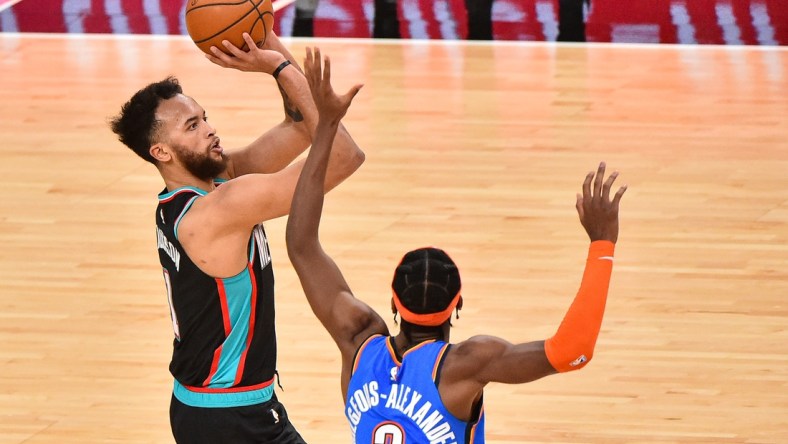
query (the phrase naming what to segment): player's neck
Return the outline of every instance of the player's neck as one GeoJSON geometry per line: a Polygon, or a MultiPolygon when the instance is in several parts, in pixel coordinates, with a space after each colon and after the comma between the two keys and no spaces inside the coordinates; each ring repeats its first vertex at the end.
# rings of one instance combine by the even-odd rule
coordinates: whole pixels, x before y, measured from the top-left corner
{"type": "Polygon", "coordinates": [[[186,187],[191,187],[196,188],[210,192],[215,187],[213,179],[205,180],[200,179],[185,171],[179,171],[175,172],[171,171],[166,172],[162,171],[162,176],[165,182],[166,187],[170,192],[176,189],[186,187]]]}
{"type": "Polygon", "coordinates": [[[426,327],[410,325],[403,325],[399,333],[395,336],[394,340],[397,350],[400,354],[407,352],[410,349],[423,342],[434,340],[449,342],[449,330],[443,326],[435,327],[426,327]]]}

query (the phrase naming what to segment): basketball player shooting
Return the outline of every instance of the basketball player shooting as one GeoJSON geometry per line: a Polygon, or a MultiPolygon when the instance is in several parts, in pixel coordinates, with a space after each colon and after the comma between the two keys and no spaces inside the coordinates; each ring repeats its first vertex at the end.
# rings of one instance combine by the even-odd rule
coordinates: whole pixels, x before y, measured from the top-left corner
{"type": "MultiPolygon", "coordinates": [[[[222,53],[210,59],[221,66],[273,75],[286,98],[285,119],[245,147],[225,152],[216,129],[209,123],[206,112],[192,97],[185,95],[176,79],[170,78],[149,85],[134,94],[111,123],[112,129],[131,150],[156,167],[167,187],[159,194],[156,215],[158,250],[171,311],[174,339],[170,371],[175,379],[169,412],[172,431],[177,443],[304,443],[274,394],[277,348],[274,320],[274,286],[272,262],[263,222],[287,214],[304,161],[293,161],[310,145],[318,120],[307,81],[290,54],[273,35],[268,36],[266,49],[258,48],[247,34],[248,52],[229,45],[234,58],[222,53]]],[[[342,128],[329,143],[334,145],[323,190],[330,190],[352,174],[364,160],[364,154],[342,128]]]]}
{"type": "Polygon", "coordinates": [[[611,199],[610,192],[618,174],[614,172],[605,180],[605,163],[586,176],[575,204],[580,220],[590,240],[587,261],[580,288],[555,334],[550,339],[517,344],[493,336],[477,336],[455,344],[449,343],[451,313],[462,308],[460,275],[451,257],[437,248],[422,248],[407,253],[394,271],[392,311],[402,317],[400,332],[391,337],[383,319],[365,303],[355,298],[337,265],[323,250],[318,234],[324,198],[322,188],[333,137],[358,87],[341,97],[335,94],[330,86],[331,66],[327,57],[323,69],[320,52],[316,49],[314,57],[308,49],[305,70],[318,111],[319,119],[314,142],[298,181],[286,230],[287,250],[312,310],[337,344],[342,358],[341,387],[345,411],[356,443],[479,443],[484,441],[483,389],[490,382],[514,384],[525,383],[559,372],[567,372],[584,368],[592,358],[605,307],[619,227],[618,217],[619,203],[627,187],[621,187],[611,199]]]}

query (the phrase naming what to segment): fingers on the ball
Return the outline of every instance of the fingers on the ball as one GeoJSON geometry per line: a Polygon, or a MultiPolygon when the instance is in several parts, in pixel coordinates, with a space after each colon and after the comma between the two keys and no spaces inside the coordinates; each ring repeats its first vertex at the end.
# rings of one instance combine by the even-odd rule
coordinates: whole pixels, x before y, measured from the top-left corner
{"type": "Polygon", "coordinates": [[[228,40],[222,40],[222,44],[230,53],[230,55],[237,57],[243,54],[243,52],[234,45],[228,40]]]}
{"type": "MultiPolygon", "coordinates": [[[[224,41],[224,46],[231,52],[233,56],[238,57],[242,57],[245,53],[244,51],[237,47],[232,43],[228,41],[224,41]]],[[[254,46],[254,44],[252,41],[252,46],[254,46]]]]}
{"type": "Polygon", "coordinates": [[[224,67],[228,66],[226,62],[222,57],[226,55],[215,46],[210,46],[210,50],[214,55],[206,53],[207,58],[212,62],[220,66],[224,67]]]}

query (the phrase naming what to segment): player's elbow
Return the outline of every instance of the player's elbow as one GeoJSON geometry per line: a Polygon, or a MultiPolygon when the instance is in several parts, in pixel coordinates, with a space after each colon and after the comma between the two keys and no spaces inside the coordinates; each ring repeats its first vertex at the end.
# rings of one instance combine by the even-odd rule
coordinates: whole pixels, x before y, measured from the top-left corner
{"type": "Polygon", "coordinates": [[[545,352],[550,363],[557,371],[562,373],[582,369],[591,361],[594,355],[595,341],[585,341],[581,340],[569,341],[563,341],[555,336],[545,341],[545,352]]]}
{"type": "Polygon", "coordinates": [[[551,361],[551,363],[558,373],[562,373],[579,370],[583,368],[589,364],[593,357],[593,351],[588,352],[579,352],[572,355],[574,359],[568,356],[555,362],[551,361]]]}
{"type": "Polygon", "coordinates": [[[308,248],[305,236],[299,236],[288,226],[285,237],[287,253],[291,262],[295,266],[304,260],[307,255],[309,249],[308,248]]]}
{"type": "Polygon", "coordinates": [[[353,174],[365,161],[365,153],[358,147],[353,144],[354,148],[348,155],[345,162],[345,169],[347,172],[347,176],[353,174]]]}
{"type": "Polygon", "coordinates": [[[354,173],[365,161],[365,154],[361,149],[344,129],[345,128],[340,128],[334,142],[334,147],[335,151],[339,151],[340,159],[340,168],[343,172],[342,176],[347,177],[354,173]]]}

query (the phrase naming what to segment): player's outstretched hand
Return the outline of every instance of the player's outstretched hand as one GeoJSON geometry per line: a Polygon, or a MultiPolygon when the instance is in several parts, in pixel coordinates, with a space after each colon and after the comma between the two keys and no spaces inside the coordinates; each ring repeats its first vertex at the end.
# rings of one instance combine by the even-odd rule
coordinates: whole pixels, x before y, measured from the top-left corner
{"type": "Polygon", "coordinates": [[[224,52],[213,45],[210,49],[212,53],[205,56],[213,63],[225,68],[231,68],[247,72],[260,72],[272,74],[279,65],[287,59],[279,51],[259,48],[248,33],[244,33],[243,38],[249,50],[244,51],[226,40],[222,42],[225,48],[224,52]]]}
{"type": "Polygon", "coordinates": [[[326,119],[330,122],[338,122],[344,116],[352,101],[363,85],[357,84],[351,88],[348,92],[341,96],[335,93],[331,84],[331,65],[329,57],[327,55],[324,62],[319,48],[314,48],[314,55],[311,48],[306,47],[306,57],[304,63],[305,74],[320,117],[326,119]]]}
{"type": "Polygon", "coordinates": [[[584,181],[581,194],[577,194],[576,206],[581,223],[588,234],[591,241],[606,240],[616,243],[619,230],[618,212],[620,199],[628,187],[625,185],[619,188],[611,201],[610,196],[610,190],[615,180],[618,176],[618,172],[614,172],[604,181],[606,164],[601,162],[596,173],[589,172],[584,181]]]}

